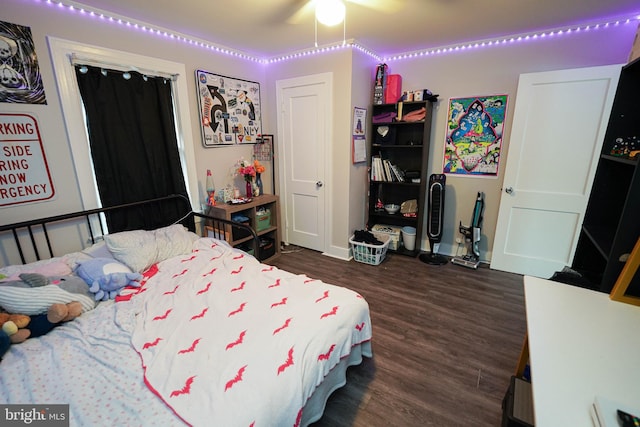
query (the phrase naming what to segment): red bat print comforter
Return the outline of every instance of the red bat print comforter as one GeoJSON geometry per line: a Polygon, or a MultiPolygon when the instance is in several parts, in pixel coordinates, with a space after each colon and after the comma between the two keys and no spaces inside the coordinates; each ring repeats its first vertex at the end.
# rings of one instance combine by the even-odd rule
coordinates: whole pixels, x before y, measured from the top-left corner
{"type": "Polygon", "coordinates": [[[205,238],[196,241],[193,254],[174,258],[159,263],[145,282],[128,301],[115,304],[123,307],[121,325],[130,328],[132,342],[142,361],[145,383],[184,421],[193,425],[246,426],[294,426],[299,424],[302,410],[307,400],[331,369],[357,345],[372,339],[368,304],[360,295],[346,288],[331,285],[259,263],[256,259],[217,240],[205,238]]]}

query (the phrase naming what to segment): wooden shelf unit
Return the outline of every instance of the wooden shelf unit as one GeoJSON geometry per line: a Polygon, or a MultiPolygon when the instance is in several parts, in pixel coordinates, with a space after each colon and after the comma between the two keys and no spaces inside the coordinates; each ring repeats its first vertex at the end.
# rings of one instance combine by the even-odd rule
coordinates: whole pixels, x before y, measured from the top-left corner
{"type": "MultiPolygon", "coordinates": [[[[208,207],[206,214],[215,218],[220,218],[230,220],[236,214],[240,214],[248,218],[250,225],[259,237],[265,237],[273,240],[275,248],[274,255],[259,261],[263,262],[267,262],[275,258],[280,255],[280,217],[279,198],[275,195],[266,194],[252,198],[251,202],[240,204],[224,204],[220,203],[213,206],[208,207]],[[270,210],[270,222],[269,226],[259,231],[257,230],[258,218],[257,212],[262,208],[270,210]]],[[[250,243],[252,236],[247,236],[234,239],[231,226],[227,226],[225,233],[225,240],[234,247],[238,247],[245,243],[250,243]]],[[[255,254],[257,259],[259,254],[255,254]]]]}
{"type": "Polygon", "coordinates": [[[385,123],[372,123],[371,147],[368,151],[368,161],[369,171],[372,167],[372,158],[378,156],[391,162],[404,172],[413,171],[419,173],[419,182],[406,182],[375,180],[369,175],[368,220],[366,228],[370,229],[377,224],[389,225],[398,227],[411,226],[416,229],[416,245],[413,251],[406,250],[404,246],[400,246],[397,251],[389,251],[411,256],[417,256],[420,251],[420,243],[423,233],[422,226],[427,204],[426,195],[428,180],[427,172],[433,107],[431,101],[414,101],[392,104],[372,105],[372,117],[383,113],[398,112],[401,108],[403,115],[424,108],[426,109],[424,120],[408,122],[402,121],[392,121],[385,123]],[[391,203],[401,205],[405,200],[417,199],[418,212],[415,217],[405,217],[399,212],[395,214],[388,214],[382,209],[377,209],[376,204],[379,199],[384,205],[391,203]],[[391,138],[385,141],[377,140],[376,135],[380,127],[388,127],[391,138]]]}

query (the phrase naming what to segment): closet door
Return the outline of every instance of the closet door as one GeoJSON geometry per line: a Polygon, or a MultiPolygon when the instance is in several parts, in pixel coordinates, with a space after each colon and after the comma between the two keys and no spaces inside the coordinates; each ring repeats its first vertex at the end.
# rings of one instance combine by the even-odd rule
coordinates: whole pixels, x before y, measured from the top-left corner
{"type": "Polygon", "coordinates": [[[526,74],[520,76],[507,162],[503,185],[491,264],[491,268],[522,274],[548,278],[565,266],[571,265],[593,180],[622,65],[607,66],[526,74]]]}

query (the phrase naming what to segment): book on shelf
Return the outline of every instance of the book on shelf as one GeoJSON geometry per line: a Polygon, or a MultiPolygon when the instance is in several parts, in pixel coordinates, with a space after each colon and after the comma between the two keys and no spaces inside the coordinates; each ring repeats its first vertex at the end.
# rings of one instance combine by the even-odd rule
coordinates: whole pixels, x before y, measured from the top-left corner
{"type": "Polygon", "coordinates": [[[379,156],[372,156],[371,167],[371,179],[374,181],[384,181],[383,171],[381,159],[379,156]]]}
{"type": "Polygon", "coordinates": [[[390,163],[387,159],[383,159],[383,163],[385,176],[385,181],[394,181],[393,177],[391,172],[390,163]]]}
{"type": "Polygon", "coordinates": [[[379,154],[371,157],[371,164],[370,177],[372,181],[387,182],[406,182],[404,171],[387,159],[383,159],[379,154]]]}
{"type": "Polygon", "coordinates": [[[405,182],[404,172],[398,167],[396,165],[392,164],[391,163],[391,168],[393,173],[395,176],[397,181],[400,182],[405,182]]]}

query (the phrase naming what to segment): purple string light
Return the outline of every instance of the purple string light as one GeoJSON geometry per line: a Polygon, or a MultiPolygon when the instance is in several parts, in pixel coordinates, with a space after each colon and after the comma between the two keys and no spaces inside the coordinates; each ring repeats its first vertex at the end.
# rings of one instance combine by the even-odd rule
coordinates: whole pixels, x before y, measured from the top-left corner
{"type": "Polygon", "coordinates": [[[355,49],[379,61],[389,62],[426,56],[440,55],[450,53],[523,42],[551,37],[562,36],[615,26],[624,25],[640,20],[640,16],[626,19],[599,23],[531,33],[487,40],[444,47],[439,47],[398,54],[388,57],[382,57],[354,41],[344,43],[342,42],[327,46],[315,48],[271,58],[259,58],[240,51],[193,39],[188,36],[175,33],[164,29],[154,28],[146,24],[131,21],[106,15],[98,11],[77,7],[70,3],[66,4],[61,1],[43,0],[33,0],[38,3],[43,3],[50,6],[54,5],[71,13],[78,13],[91,19],[98,18],[131,29],[140,31],[213,51],[219,53],[254,62],[265,64],[276,63],[348,48],[355,49]]]}

